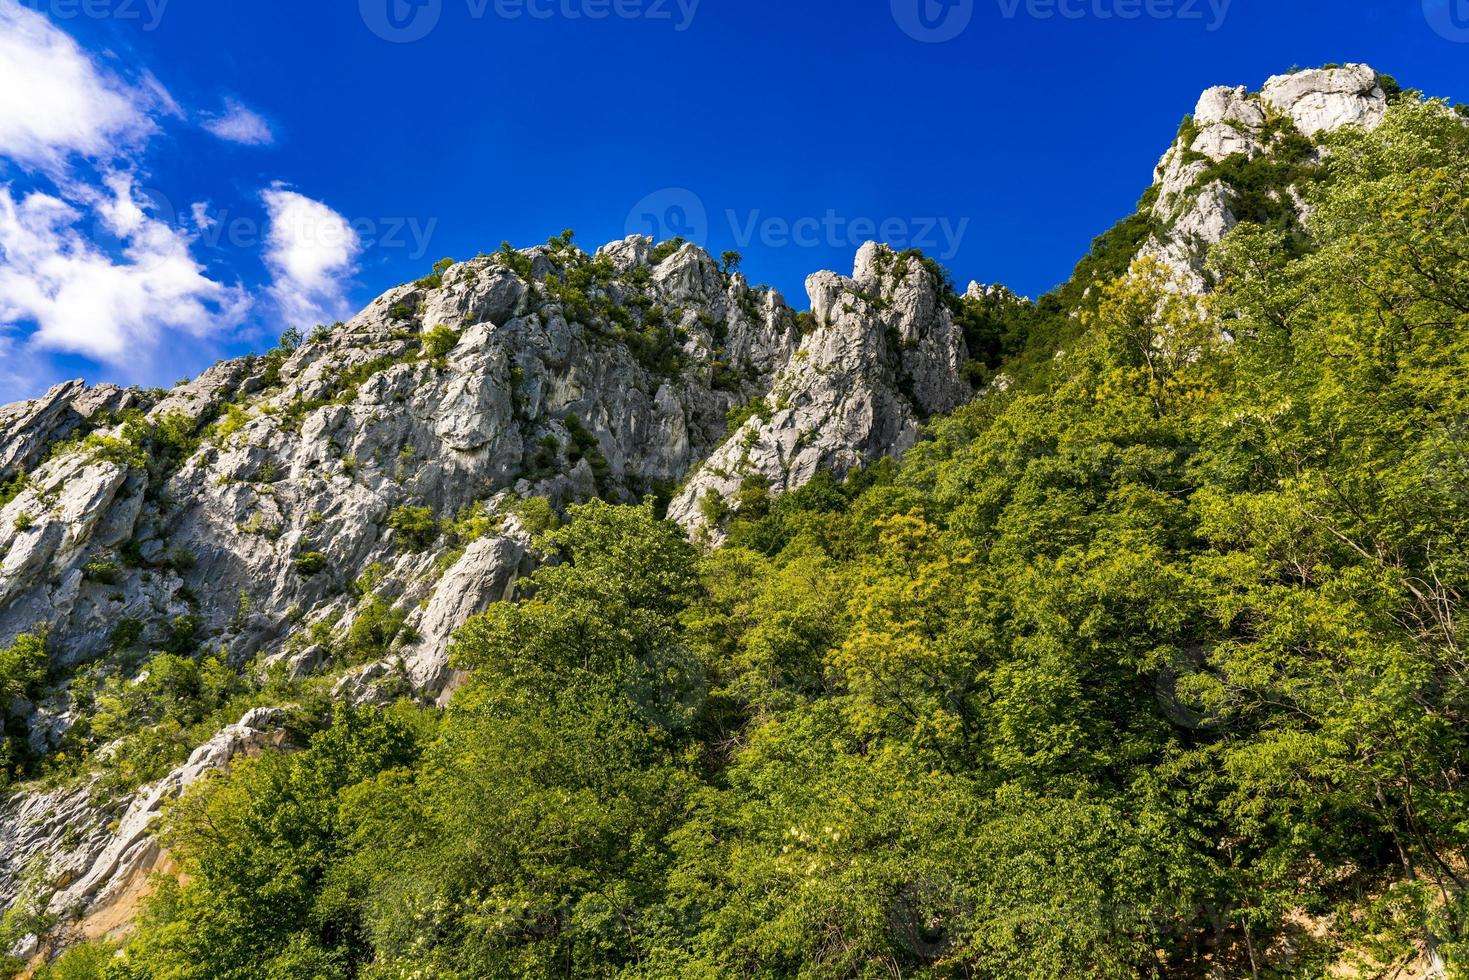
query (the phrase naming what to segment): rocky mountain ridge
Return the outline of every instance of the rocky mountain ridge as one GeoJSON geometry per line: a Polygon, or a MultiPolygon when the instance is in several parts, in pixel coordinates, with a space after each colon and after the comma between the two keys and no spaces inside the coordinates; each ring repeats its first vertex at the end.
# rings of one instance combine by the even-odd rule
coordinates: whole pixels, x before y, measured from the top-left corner
{"type": "MultiPolygon", "coordinates": [[[[33,401],[0,408],[0,650],[25,637],[44,637],[46,680],[1,709],[27,778],[0,809],[0,908],[25,900],[84,931],[135,893],[162,856],[148,830],[164,802],[235,756],[286,740],[291,706],[311,700],[385,703],[405,694],[431,701],[454,687],[449,638],[472,615],[516,595],[517,582],[538,565],[534,536],[557,509],[598,496],[627,502],[654,495],[694,538],[714,547],[746,501],[795,490],[823,470],[840,475],[914,446],[927,419],[972,399],[964,302],[1029,303],[998,287],[970,286],[965,300],[927,260],[871,242],[859,251],[851,277],[821,271],[807,281],[811,312],[802,314],[692,245],[631,237],[586,254],[566,234],[542,246],[478,256],[387,292],[351,320],[261,356],[227,361],[167,393],[67,382],[33,401]],[[184,748],[176,762],[142,782],[98,774],[139,745],[90,717],[148,684],[156,651],[217,663],[248,680],[212,711],[242,710],[184,748]]],[[[1290,179],[1323,159],[1318,137],[1344,127],[1377,127],[1396,86],[1366,66],[1354,65],[1275,77],[1256,95],[1241,87],[1209,89],[1157,169],[1141,251],[1171,265],[1187,288],[1207,290],[1207,253],[1241,220],[1305,219],[1290,179]],[[1248,185],[1249,165],[1274,167],[1265,190],[1248,185]]],[[[206,726],[209,714],[171,732],[176,743],[206,726]]]]}

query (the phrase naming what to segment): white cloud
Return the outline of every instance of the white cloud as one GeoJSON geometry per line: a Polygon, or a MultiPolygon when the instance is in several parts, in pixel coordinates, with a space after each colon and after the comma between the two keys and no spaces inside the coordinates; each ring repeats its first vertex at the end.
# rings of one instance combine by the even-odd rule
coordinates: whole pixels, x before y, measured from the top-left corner
{"type": "Polygon", "coordinates": [[[178,114],[178,106],[151,75],[134,87],[101,67],[69,37],[40,14],[13,0],[0,0],[0,153],[26,166],[56,171],[73,153],[96,159],[110,159],[120,151],[140,143],[157,130],[149,113],[178,114]]]}
{"type": "Polygon", "coordinates": [[[347,318],[351,310],[345,293],[363,245],[349,221],[326,205],[277,184],[262,193],[270,221],[266,242],[265,261],[273,276],[270,292],[285,316],[294,325],[303,327],[347,318]]]}
{"type": "Polygon", "coordinates": [[[232,99],[226,101],[226,109],[222,114],[208,118],[203,124],[205,129],[220,139],[248,146],[264,146],[272,144],[275,138],[270,126],[264,118],[238,101],[232,99]]]}
{"type": "Polygon", "coordinates": [[[194,226],[200,231],[207,231],[218,225],[219,221],[210,214],[210,206],[208,202],[201,201],[191,204],[191,214],[194,226]]]}
{"type": "Polygon", "coordinates": [[[116,365],[127,365],[157,346],[168,330],[201,339],[214,336],[240,323],[250,303],[241,288],[214,282],[192,256],[188,236],[146,212],[135,193],[131,175],[111,172],[105,176],[106,196],[99,191],[92,208],[99,229],[118,237],[120,255],[114,256],[98,247],[80,227],[88,216],[73,204],[46,193],[32,192],[17,199],[9,186],[0,187],[0,325],[36,324],[27,341],[34,348],[79,354],[116,365]]]}
{"type": "MultiPolygon", "coordinates": [[[[8,159],[18,175],[13,183],[0,183],[0,396],[33,395],[44,377],[55,372],[50,353],[76,354],[110,366],[125,381],[175,365],[191,371],[242,326],[253,305],[242,285],[218,281],[193,255],[194,248],[218,223],[208,202],[194,204],[178,217],[162,194],[145,195],[137,185],[149,141],[186,113],[152,75],[85,49],[25,0],[0,0],[0,166],[8,159]]],[[[346,292],[363,245],[348,222],[329,207],[277,184],[261,194],[270,219],[263,257],[272,277],[268,290],[274,305],[299,325],[345,318],[350,313],[346,292]]],[[[267,146],[276,138],[268,121],[240,101],[226,98],[219,112],[199,114],[200,125],[218,138],[244,145],[267,146]]]]}

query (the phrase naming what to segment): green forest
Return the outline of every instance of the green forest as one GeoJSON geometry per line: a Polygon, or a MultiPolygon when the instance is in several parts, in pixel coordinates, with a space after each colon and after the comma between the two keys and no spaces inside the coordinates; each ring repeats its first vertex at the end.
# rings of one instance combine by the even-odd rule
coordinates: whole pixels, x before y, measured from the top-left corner
{"type": "Polygon", "coordinates": [[[1024,978],[1391,975],[1389,967],[1424,954],[1469,977],[1469,662],[1458,625],[1469,580],[1469,127],[1443,104],[1399,99],[1380,129],[1332,134],[1325,164],[1301,185],[1313,209],[1305,228],[1248,220],[1212,253],[1207,297],[1180,291],[1163,265],[1130,259],[1145,229],[1135,219],[1100,241],[1070,284],[1042,300],[960,305],[972,342],[1008,380],[930,427],[907,457],[773,498],[748,485],[723,548],[699,548],[648,503],[578,505],[537,542],[547,559],[516,603],[496,605],[457,634],[453,662],[470,677],[446,708],[297,708],[292,751],[265,753],[203,781],[167,811],[163,840],[183,876],[160,879],[131,939],[76,947],[40,975],[69,980],[327,980],[331,978],[1024,978]]]}

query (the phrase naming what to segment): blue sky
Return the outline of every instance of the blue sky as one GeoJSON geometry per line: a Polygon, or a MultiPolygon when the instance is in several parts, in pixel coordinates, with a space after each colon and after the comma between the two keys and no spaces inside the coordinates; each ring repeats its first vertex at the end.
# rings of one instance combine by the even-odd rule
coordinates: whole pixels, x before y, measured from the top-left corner
{"type": "Polygon", "coordinates": [[[284,327],[343,317],[389,286],[423,274],[436,259],[540,241],[570,226],[588,249],[636,230],[687,233],[715,251],[740,249],[751,281],[771,283],[803,307],[805,275],[819,269],[849,270],[856,247],[868,236],[926,248],[956,274],[1037,294],[1064,279],[1091,239],[1132,209],[1182,117],[1210,84],[1259,84],[1290,67],[1363,60],[1430,94],[1469,102],[1469,0],[450,0],[0,0],[0,401],[33,396],[64,377],[164,385],[228,355],[268,347],[284,327]]]}

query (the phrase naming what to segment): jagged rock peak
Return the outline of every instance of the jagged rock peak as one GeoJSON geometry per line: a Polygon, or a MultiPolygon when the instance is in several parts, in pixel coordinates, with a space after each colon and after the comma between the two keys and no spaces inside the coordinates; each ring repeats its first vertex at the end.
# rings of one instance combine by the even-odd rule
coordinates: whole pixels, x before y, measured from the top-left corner
{"type": "Polygon", "coordinates": [[[977,302],[1012,302],[1027,303],[1032,302],[1030,298],[1016,294],[1008,287],[1002,284],[984,284],[977,281],[971,281],[968,286],[964,295],[966,299],[977,302]]]}
{"type": "Polygon", "coordinates": [[[1382,122],[1388,103],[1388,93],[1382,76],[1371,67],[1363,64],[1351,64],[1343,67],[1302,71],[1273,77],[1266,82],[1261,94],[1262,100],[1277,112],[1290,116],[1299,130],[1309,136],[1350,126],[1372,130],[1382,122]]]}
{"type": "Polygon", "coordinates": [[[842,474],[886,456],[899,456],[916,442],[922,420],[934,413],[952,410],[974,394],[963,374],[968,351],[948,305],[944,279],[936,269],[916,257],[870,241],[859,250],[851,278],[832,272],[817,272],[806,281],[811,310],[800,346],[764,396],[749,404],[731,437],[693,474],[670,506],[670,516],[713,543],[722,539],[722,522],[740,507],[744,489],[756,487],[775,496],[801,486],[822,470],[842,474]]]}
{"type": "MultiPolygon", "coordinates": [[[[1235,156],[1250,160],[1282,152],[1301,154],[1304,139],[1307,155],[1319,161],[1322,151],[1309,145],[1326,134],[1348,127],[1374,129],[1384,120],[1395,85],[1368,65],[1354,64],[1274,75],[1257,94],[1242,86],[1221,86],[1207,89],[1155,171],[1152,219],[1158,230],[1139,253],[1161,259],[1190,288],[1198,292],[1207,287],[1202,273],[1207,253],[1238,223],[1236,190],[1218,176],[1218,166],[1235,156]]],[[[1281,205],[1299,214],[1302,208],[1291,187],[1277,191],[1281,205]]]]}

